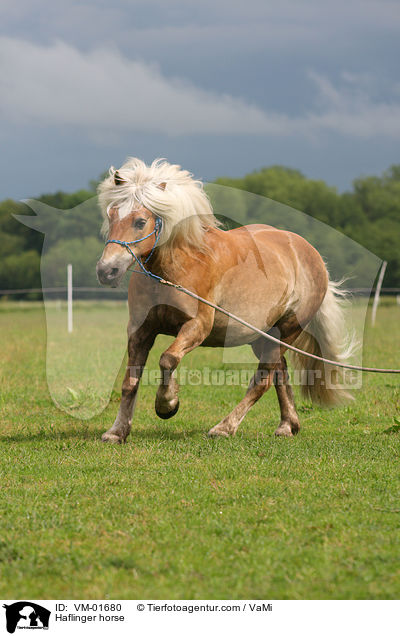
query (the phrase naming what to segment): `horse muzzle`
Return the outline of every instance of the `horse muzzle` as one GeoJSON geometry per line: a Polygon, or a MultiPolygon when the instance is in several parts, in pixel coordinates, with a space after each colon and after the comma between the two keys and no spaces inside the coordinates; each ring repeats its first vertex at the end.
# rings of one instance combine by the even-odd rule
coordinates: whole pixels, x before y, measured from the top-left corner
{"type": "Polygon", "coordinates": [[[114,263],[106,263],[100,259],[97,264],[96,268],[96,272],[98,280],[100,284],[106,286],[117,287],[120,281],[126,270],[127,269],[117,265],[114,263]]]}

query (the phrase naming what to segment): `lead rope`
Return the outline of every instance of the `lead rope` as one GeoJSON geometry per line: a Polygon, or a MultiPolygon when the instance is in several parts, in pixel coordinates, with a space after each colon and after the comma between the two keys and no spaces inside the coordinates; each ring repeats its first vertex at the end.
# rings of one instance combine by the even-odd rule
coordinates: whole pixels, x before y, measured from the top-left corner
{"type": "MultiPolygon", "coordinates": [[[[201,297],[180,285],[172,283],[160,278],[159,283],[170,286],[192,297],[222,313],[257,333],[264,338],[281,345],[288,349],[307,357],[338,367],[354,370],[367,372],[386,373],[400,373],[400,369],[385,369],[368,367],[346,364],[330,360],[302,350],[297,348],[294,346],[284,342],[277,338],[269,334],[264,332],[251,324],[225,309],[201,297]]],[[[148,274],[152,275],[149,271],[148,274]]]]}
{"type": "Polygon", "coordinates": [[[135,241],[127,242],[115,240],[109,240],[105,243],[116,243],[126,247],[136,262],[140,267],[142,271],[134,270],[130,270],[134,273],[141,273],[163,285],[171,287],[207,305],[229,317],[258,334],[262,337],[275,343],[282,345],[286,348],[299,354],[337,367],[358,371],[377,373],[389,373],[396,374],[400,373],[400,369],[386,369],[369,367],[365,367],[338,362],[304,351],[284,342],[270,334],[266,333],[225,309],[207,300],[187,289],[181,285],[173,283],[160,277],[146,269],[140,258],[135,255],[128,245],[140,242],[155,233],[156,239],[151,251],[145,262],[146,264],[153,253],[158,242],[161,231],[162,224],[161,220],[157,216],[155,229],[147,236],[135,241]]]}

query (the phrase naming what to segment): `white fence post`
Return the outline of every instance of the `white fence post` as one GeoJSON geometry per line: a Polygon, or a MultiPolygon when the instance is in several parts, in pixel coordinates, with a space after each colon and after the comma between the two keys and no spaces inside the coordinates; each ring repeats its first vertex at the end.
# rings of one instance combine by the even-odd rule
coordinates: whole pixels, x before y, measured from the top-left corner
{"type": "Polygon", "coordinates": [[[376,318],[376,314],[379,301],[380,293],[385,272],[387,265],[387,261],[383,261],[380,272],[375,293],[372,309],[371,320],[372,327],[375,325],[376,318]]]}
{"type": "Polygon", "coordinates": [[[68,317],[68,333],[72,333],[73,329],[73,307],[72,298],[73,300],[72,291],[73,282],[72,277],[72,264],[67,264],[67,295],[68,317]]]}

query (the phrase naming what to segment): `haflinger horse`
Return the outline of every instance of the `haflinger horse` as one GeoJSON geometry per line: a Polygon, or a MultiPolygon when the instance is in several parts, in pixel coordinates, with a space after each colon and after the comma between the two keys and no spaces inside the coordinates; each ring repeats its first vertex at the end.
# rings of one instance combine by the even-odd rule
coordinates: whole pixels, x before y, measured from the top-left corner
{"type": "MultiPolygon", "coordinates": [[[[131,158],[119,169],[110,168],[109,176],[99,185],[99,202],[105,218],[103,231],[109,239],[96,268],[99,283],[116,287],[132,264],[145,266],[152,274],[190,289],[199,296],[234,313],[252,325],[308,352],[342,362],[349,357],[352,348],[345,337],[341,289],[331,281],[321,256],[306,240],[296,234],[260,224],[241,227],[227,231],[221,229],[201,182],[194,180],[191,174],[163,160],[156,160],[149,166],[137,158],[131,158]]],[[[130,431],[139,382],[150,350],[158,333],[176,338],[160,357],[161,381],[156,395],[155,409],[158,416],[165,419],[175,415],[179,407],[178,386],[174,373],[183,357],[198,346],[223,347],[250,344],[260,363],[244,397],[234,409],[209,431],[210,436],[233,436],[246,414],[271,385],[275,385],[282,419],[274,434],[289,437],[297,433],[300,427],[286,366],[284,345],[271,342],[212,308],[172,288],[133,272],[129,285],[128,362],[118,414],[113,425],[101,438],[106,442],[125,442],[130,431]]],[[[294,365],[306,372],[308,383],[302,386],[303,393],[317,403],[331,405],[342,402],[350,397],[341,384],[341,371],[336,366],[329,374],[323,362],[295,354],[294,365]]]]}

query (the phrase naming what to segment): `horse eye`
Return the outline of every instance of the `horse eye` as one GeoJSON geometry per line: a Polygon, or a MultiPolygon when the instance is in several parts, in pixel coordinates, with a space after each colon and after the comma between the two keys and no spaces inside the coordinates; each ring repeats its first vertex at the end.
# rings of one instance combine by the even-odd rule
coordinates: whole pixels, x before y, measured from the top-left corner
{"type": "Polygon", "coordinates": [[[137,229],[143,229],[146,224],[146,220],[144,219],[136,219],[134,223],[134,227],[137,229]]]}

